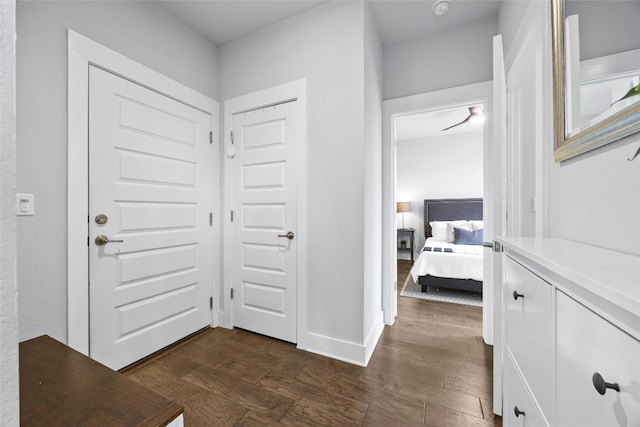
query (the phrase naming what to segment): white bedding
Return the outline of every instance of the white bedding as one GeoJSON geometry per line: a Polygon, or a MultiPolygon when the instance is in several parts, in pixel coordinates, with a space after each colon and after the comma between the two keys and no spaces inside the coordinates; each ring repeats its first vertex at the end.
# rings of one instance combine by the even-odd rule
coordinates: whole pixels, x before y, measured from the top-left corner
{"type": "Polygon", "coordinates": [[[419,276],[430,275],[439,277],[452,278],[471,279],[479,281],[483,281],[483,247],[478,245],[458,245],[428,238],[417,260],[414,264],[410,272],[413,279],[417,284],[419,276]],[[424,247],[439,248],[451,248],[453,252],[446,252],[424,251],[424,247]]]}

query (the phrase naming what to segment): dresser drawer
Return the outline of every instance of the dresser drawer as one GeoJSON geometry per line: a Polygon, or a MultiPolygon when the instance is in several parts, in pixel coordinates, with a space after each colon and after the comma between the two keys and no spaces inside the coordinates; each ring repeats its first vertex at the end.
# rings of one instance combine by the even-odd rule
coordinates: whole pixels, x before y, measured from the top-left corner
{"type": "Polygon", "coordinates": [[[557,420],[559,426],[640,426],[640,342],[558,290],[556,299],[557,313],[557,420]],[[594,373],[598,373],[606,382],[618,384],[620,392],[607,388],[602,396],[594,385],[594,373]]]}
{"type": "Polygon", "coordinates": [[[523,427],[546,426],[548,425],[527,390],[513,362],[511,355],[507,351],[505,377],[505,382],[506,386],[503,413],[503,423],[505,427],[523,427]]]}
{"type": "Polygon", "coordinates": [[[505,264],[506,345],[512,353],[525,378],[542,409],[545,414],[554,414],[554,343],[552,321],[552,303],[551,299],[552,291],[552,286],[510,258],[506,256],[505,264]]]}

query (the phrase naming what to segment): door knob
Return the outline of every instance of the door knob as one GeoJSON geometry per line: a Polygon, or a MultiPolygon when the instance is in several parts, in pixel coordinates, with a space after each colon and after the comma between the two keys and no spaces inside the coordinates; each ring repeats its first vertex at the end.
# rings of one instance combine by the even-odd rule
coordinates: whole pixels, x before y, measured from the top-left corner
{"type": "Polygon", "coordinates": [[[610,383],[606,382],[600,373],[595,372],[592,377],[592,381],[595,388],[599,394],[604,395],[607,389],[612,389],[620,393],[620,386],[616,383],[610,383]]]}
{"type": "Polygon", "coordinates": [[[294,239],[295,236],[293,232],[290,231],[285,234],[279,234],[278,237],[285,237],[290,240],[294,239]]]}
{"type": "Polygon", "coordinates": [[[111,242],[123,242],[123,240],[110,240],[107,236],[103,235],[98,235],[95,239],[95,244],[99,246],[103,246],[111,242]]]}

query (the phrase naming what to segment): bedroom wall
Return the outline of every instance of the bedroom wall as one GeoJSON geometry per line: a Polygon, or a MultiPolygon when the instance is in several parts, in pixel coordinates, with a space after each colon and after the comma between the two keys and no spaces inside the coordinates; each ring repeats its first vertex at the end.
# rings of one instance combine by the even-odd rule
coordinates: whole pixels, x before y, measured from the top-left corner
{"type": "MultiPolygon", "coordinates": [[[[483,197],[484,168],[483,155],[484,131],[479,131],[422,139],[398,141],[397,148],[397,201],[410,201],[412,211],[404,214],[404,223],[407,228],[412,227],[416,229],[414,250],[419,251],[424,243],[424,199],[483,197]]],[[[410,259],[409,252],[398,252],[398,259],[410,259]]],[[[402,215],[398,214],[397,222],[398,229],[402,227],[402,215]]],[[[414,258],[420,253],[416,252],[414,258]]]]}
{"type": "Polygon", "coordinates": [[[492,37],[498,33],[498,16],[480,21],[463,29],[452,31],[443,35],[429,37],[385,46],[383,63],[384,87],[384,99],[386,100],[491,80],[492,76],[492,37]]]}
{"type": "Polygon", "coordinates": [[[15,0],[11,0],[0,3],[0,197],[0,405],[0,426],[19,426],[18,329],[16,271],[16,227],[15,204],[15,159],[16,137],[15,82],[16,73],[15,42],[15,0]]]}
{"type": "Polygon", "coordinates": [[[319,345],[326,345],[326,352],[337,354],[343,350],[361,348],[364,338],[364,286],[364,236],[368,233],[379,233],[379,230],[365,230],[376,221],[364,221],[365,201],[373,188],[365,185],[367,166],[368,142],[365,137],[364,4],[359,2],[331,2],[228,44],[220,48],[220,87],[222,100],[302,78],[307,78],[307,110],[308,238],[308,272],[306,321],[308,332],[307,340],[319,345]]]}
{"type": "Polygon", "coordinates": [[[35,216],[18,219],[18,264],[20,341],[46,333],[59,341],[67,342],[66,205],[66,154],[67,27],[74,30],[215,99],[218,99],[218,49],[189,28],[159,5],[152,2],[112,1],[73,2],[21,1],[17,8],[17,192],[35,194],[35,216]]]}

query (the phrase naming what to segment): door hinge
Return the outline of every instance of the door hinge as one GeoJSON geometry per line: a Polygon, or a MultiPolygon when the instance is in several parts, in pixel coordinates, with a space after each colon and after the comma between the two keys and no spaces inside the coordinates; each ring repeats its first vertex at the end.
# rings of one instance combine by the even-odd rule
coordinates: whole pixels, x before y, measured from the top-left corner
{"type": "Polygon", "coordinates": [[[235,289],[231,288],[230,293],[231,299],[235,298],[234,297],[234,290],[235,289]]]}
{"type": "Polygon", "coordinates": [[[89,248],[90,244],[90,240],[88,235],[87,237],[87,245],[89,248]]]}
{"type": "Polygon", "coordinates": [[[213,132],[210,131],[209,134],[209,140],[210,144],[213,144],[213,132]]]}
{"type": "Polygon", "coordinates": [[[234,212],[232,209],[230,212],[230,221],[233,222],[234,220],[234,212]]]}
{"type": "Polygon", "coordinates": [[[230,133],[230,141],[233,146],[234,143],[234,133],[232,130],[230,133]]]}
{"type": "Polygon", "coordinates": [[[213,222],[213,216],[212,212],[210,212],[209,217],[210,226],[212,226],[213,222]]]}
{"type": "Polygon", "coordinates": [[[213,310],[213,297],[211,296],[209,300],[210,309],[213,310]]]}

